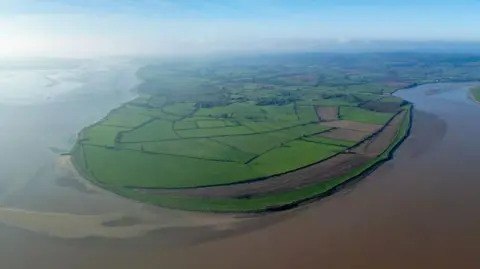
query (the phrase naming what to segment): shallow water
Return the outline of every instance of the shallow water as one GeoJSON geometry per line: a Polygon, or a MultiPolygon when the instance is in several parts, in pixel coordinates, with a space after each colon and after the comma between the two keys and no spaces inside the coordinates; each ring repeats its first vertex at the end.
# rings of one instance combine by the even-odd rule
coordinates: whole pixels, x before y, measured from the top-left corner
{"type": "MultiPolygon", "coordinates": [[[[66,239],[4,225],[0,227],[0,264],[2,268],[32,268],[36,267],[63,268],[282,268],[480,268],[480,259],[477,254],[480,243],[480,215],[477,211],[480,205],[479,182],[476,169],[480,158],[480,144],[476,141],[480,134],[480,125],[474,123],[480,114],[480,106],[469,100],[465,84],[435,84],[397,92],[397,95],[415,103],[414,123],[411,135],[399,149],[394,160],[385,164],[363,180],[330,197],[293,211],[244,220],[234,225],[211,227],[211,218],[222,221],[221,217],[196,214],[197,225],[192,228],[166,228],[142,237],[126,239],[109,239],[94,237],[79,239],[66,239]],[[432,95],[425,93],[433,87],[444,87],[440,94],[432,95]]],[[[30,180],[17,189],[17,195],[9,195],[4,203],[29,209],[87,212],[93,208],[88,202],[83,206],[59,206],[59,201],[68,205],[71,198],[77,202],[91,195],[72,187],[72,192],[50,202],[41,203],[49,193],[61,193],[47,186],[49,168],[37,170],[46,180],[30,180]],[[33,197],[20,199],[22,193],[33,197]],[[32,201],[39,201],[39,205],[32,205],[32,201]]],[[[154,211],[153,215],[170,222],[174,219],[192,220],[183,212],[154,211]]],[[[103,221],[108,230],[114,223],[121,227],[139,223],[136,218],[119,218],[118,221],[103,221]]],[[[95,194],[99,202],[102,196],[106,205],[115,198],[129,206],[128,201],[102,194],[95,194]]],[[[34,157],[42,147],[38,146],[29,153],[34,157]]],[[[17,167],[11,167],[8,172],[21,174],[17,167]]],[[[102,211],[109,212],[110,207],[106,206],[102,211]]],[[[61,143],[50,146],[62,147],[61,143]]]]}

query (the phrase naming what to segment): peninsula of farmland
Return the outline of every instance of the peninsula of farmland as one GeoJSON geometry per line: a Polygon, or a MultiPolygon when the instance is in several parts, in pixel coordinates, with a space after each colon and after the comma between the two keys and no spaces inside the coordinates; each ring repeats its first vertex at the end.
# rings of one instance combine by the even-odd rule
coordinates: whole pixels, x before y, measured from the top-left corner
{"type": "Polygon", "coordinates": [[[406,136],[410,127],[411,105],[391,95],[394,90],[409,85],[402,82],[367,79],[368,75],[357,74],[349,70],[333,70],[317,66],[260,64],[255,63],[231,65],[218,63],[208,65],[191,63],[182,65],[164,64],[152,64],[139,69],[137,76],[144,81],[138,88],[139,97],[111,111],[106,117],[81,131],[71,154],[75,165],[85,178],[106,189],[133,199],[162,206],[181,209],[220,212],[258,212],[288,207],[330,193],[338,186],[374,167],[391,156],[391,152],[406,136]]]}

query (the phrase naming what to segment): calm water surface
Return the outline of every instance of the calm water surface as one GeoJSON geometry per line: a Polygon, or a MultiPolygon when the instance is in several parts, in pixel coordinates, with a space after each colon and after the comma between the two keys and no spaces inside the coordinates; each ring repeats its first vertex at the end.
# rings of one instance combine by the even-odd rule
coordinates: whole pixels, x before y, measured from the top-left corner
{"type": "MultiPolygon", "coordinates": [[[[151,223],[196,222],[192,227],[170,227],[151,231],[147,235],[124,239],[114,239],[94,234],[82,239],[68,239],[68,233],[75,234],[77,222],[84,222],[85,218],[75,219],[83,214],[102,214],[116,211],[120,205],[134,213],[146,209],[142,206],[102,192],[93,194],[67,184],[58,184],[53,164],[58,156],[47,147],[67,147],[72,144],[70,138],[82,127],[96,120],[113,103],[98,105],[91,103],[100,98],[73,99],[54,104],[2,107],[2,129],[3,165],[0,169],[4,190],[2,204],[4,208],[28,210],[28,215],[0,211],[0,265],[3,268],[245,268],[480,268],[480,231],[480,204],[478,168],[480,157],[480,125],[476,124],[480,110],[480,106],[469,100],[466,84],[434,84],[397,92],[397,95],[414,103],[416,107],[412,134],[398,151],[394,160],[385,164],[362,181],[330,197],[294,211],[234,222],[225,221],[228,225],[212,226],[212,220],[221,224],[225,217],[150,209],[151,223]],[[35,212],[62,212],[70,215],[52,216],[62,220],[72,218],[71,222],[49,222],[38,218],[35,212]],[[52,232],[49,227],[64,227],[69,225],[73,227],[59,234],[52,232]],[[85,106],[98,112],[85,117],[85,106]],[[429,90],[440,87],[437,95],[427,95],[429,90]]],[[[135,220],[124,218],[117,226],[136,227],[135,220]]]]}

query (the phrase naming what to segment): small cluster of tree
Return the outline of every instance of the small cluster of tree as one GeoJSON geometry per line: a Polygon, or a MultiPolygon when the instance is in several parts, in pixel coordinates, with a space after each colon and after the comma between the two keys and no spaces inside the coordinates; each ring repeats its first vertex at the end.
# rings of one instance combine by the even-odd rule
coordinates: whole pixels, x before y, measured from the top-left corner
{"type": "Polygon", "coordinates": [[[278,97],[264,98],[258,99],[256,105],[261,106],[276,105],[280,106],[281,105],[287,105],[294,102],[298,100],[298,98],[289,96],[290,97],[278,97]]]}
{"type": "Polygon", "coordinates": [[[222,119],[233,118],[233,113],[227,114],[229,113],[223,113],[221,114],[214,114],[216,115],[209,114],[208,116],[212,118],[222,119]]]}
{"type": "Polygon", "coordinates": [[[321,96],[323,99],[340,98],[344,98],[348,96],[348,95],[340,93],[322,93],[321,96]]]}

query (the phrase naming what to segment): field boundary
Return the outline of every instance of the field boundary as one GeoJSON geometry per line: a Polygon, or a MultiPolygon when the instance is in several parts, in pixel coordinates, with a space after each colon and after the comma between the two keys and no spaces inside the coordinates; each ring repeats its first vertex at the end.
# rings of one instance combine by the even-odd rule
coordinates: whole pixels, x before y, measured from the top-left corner
{"type": "MultiPolygon", "coordinates": [[[[386,128],[393,119],[405,109],[402,109],[393,116],[378,130],[350,147],[346,147],[344,151],[339,152],[331,156],[324,159],[319,160],[313,163],[291,170],[281,173],[271,175],[264,177],[254,178],[241,181],[233,182],[229,183],[215,184],[206,185],[191,187],[174,187],[170,188],[148,187],[128,186],[124,186],[125,188],[132,189],[157,190],[182,190],[204,188],[213,187],[228,186],[244,184],[267,180],[273,177],[285,175],[286,174],[298,172],[298,171],[315,165],[325,161],[331,159],[356,147],[360,144],[368,140],[373,138],[386,128]]],[[[301,139],[302,138],[297,138],[289,142],[301,139]]],[[[255,159],[259,157],[258,155],[255,159]]]]}
{"type": "MultiPolygon", "coordinates": [[[[214,206],[206,206],[205,208],[200,205],[193,202],[189,204],[175,204],[175,205],[152,202],[147,199],[143,200],[144,202],[168,208],[185,210],[190,211],[201,211],[213,213],[239,213],[266,214],[275,212],[288,210],[305,205],[334,194],[349,185],[357,183],[377,169],[380,166],[386,162],[390,161],[394,156],[396,151],[410,135],[414,116],[413,109],[413,105],[409,104],[408,113],[408,117],[405,117],[401,127],[398,130],[394,143],[364,168],[358,169],[352,172],[353,175],[345,179],[332,179],[332,181],[340,181],[339,183],[329,186],[326,190],[316,194],[301,198],[291,202],[279,205],[268,206],[262,207],[264,208],[241,210],[228,210],[221,207],[217,208],[214,206]],[[408,124],[404,133],[402,136],[402,127],[406,120],[408,124]]],[[[130,191],[126,192],[120,188],[113,186],[106,186],[106,189],[116,193],[118,195],[138,200],[140,193],[130,191]]],[[[192,201],[207,200],[211,200],[209,199],[192,199],[192,201]]],[[[245,201],[245,199],[234,199],[238,201],[245,201]]],[[[221,204],[223,199],[218,199],[221,204]]],[[[99,185],[103,188],[103,183],[99,185]]]]}

